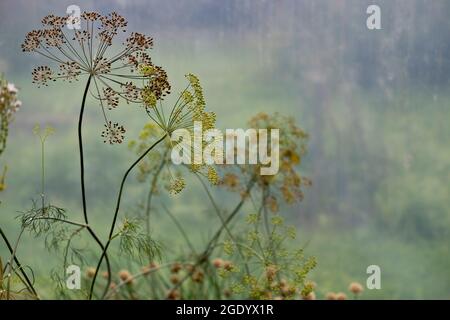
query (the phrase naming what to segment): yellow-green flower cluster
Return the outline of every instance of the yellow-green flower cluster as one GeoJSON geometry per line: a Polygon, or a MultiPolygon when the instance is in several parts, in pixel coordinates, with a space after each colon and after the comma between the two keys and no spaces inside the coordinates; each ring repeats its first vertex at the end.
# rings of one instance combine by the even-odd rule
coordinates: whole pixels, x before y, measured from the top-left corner
{"type": "Polygon", "coordinates": [[[141,92],[141,97],[144,104],[147,107],[156,108],[157,98],[155,94],[150,88],[151,87],[144,87],[141,92]]]}
{"type": "Polygon", "coordinates": [[[203,90],[198,77],[192,74],[187,74],[186,76],[193,91],[194,92],[184,91],[183,96],[184,102],[188,104],[190,109],[193,113],[192,120],[202,122],[203,131],[214,128],[216,120],[216,116],[214,112],[206,112],[205,109],[206,105],[204,97],[203,90]]]}
{"type": "Polygon", "coordinates": [[[243,230],[233,239],[228,239],[223,242],[223,252],[228,255],[235,266],[234,272],[226,272],[220,269],[216,270],[218,274],[224,281],[231,281],[230,286],[234,293],[254,299],[297,299],[308,295],[313,291],[312,282],[308,281],[307,277],[312,269],[317,265],[314,257],[305,257],[302,250],[291,250],[284,242],[295,237],[295,232],[293,228],[284,224],[284,219],[278,215],[271,218],[268,226],[267,235],[263,232],[265,219],[261,219],[261,213],[251,213],[246,217],[247,227],[243,230]],[[247,268],[240,268],[245,263],[247,268]]]}
{"type": "Polygon", "coordinates": [[[139,67],[139,73],[142,75],[147,77],[150,76],[154,75],[156,72],[156,71],[155,67],[149,64],[141,64],[139,67]]]}
{"type": "Polygon", "coordinates": [[[177,194],[181,192],[185,187],[185,182],[184,178],[180,177],[173,180],[169,187],[169,192],[173,194],[177,194]]]}

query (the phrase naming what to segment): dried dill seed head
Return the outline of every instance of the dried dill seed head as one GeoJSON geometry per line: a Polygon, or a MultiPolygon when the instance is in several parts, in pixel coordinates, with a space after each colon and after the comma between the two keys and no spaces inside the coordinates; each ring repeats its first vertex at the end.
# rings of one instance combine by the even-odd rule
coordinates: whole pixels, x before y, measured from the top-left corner
{"type": "Polygon", "coordinates": [[[186,263],[184,266],[184,269],[188,272],[192,272],[195,268],[195,266],[194,265],[190,263],[186,263]]]}
{"type": "Polygon", "coordinates": [[[316,296],[314,292],[309,292],[307,295],[303,296],[302,297],[303,300],[316,300],[316,296]]]}
{"type": "Polygon", "coordinates": [[[269,282],[271,282],[273,281],[276,274],[278,270],[276,266],[272,265],[268,265],[265,270],[266,276],[269,282]]]}
{"type": "Polygon", "coordinates": [[[227,260],[223,262],[223,268],[228,271],[232,271],[234,267],[234,266],[233,262],[227,260]]]}
{"type": "Polygon", "coordinates": [[[325,296],[327,300],[337,300],[337,294],[333,292],[329,292],[325,294],[327,295],[325,296]]]}
{"type": "Polygon", "coordinates": [[[127,270],[120,270],[118,274],[120,280],[125,283],[130,284],[134,283],[133,282],[133,277],[129,271],[127,270]]]}
{"type": "MultiPolygon", "coordinates": [[[[281,295],[284,297],[292,297],[296,292],[296,288],[293,286],[289,286],[289,285],[280,289],[281,295]]],[[[305,296],[309,293],[302,293],[302,296],[305,296]]]]}
{"type": "MultiPolygon", "coordinates": [[[[303,200],[303,187],[311,186],[311,181],[307,178],[302,176],[298,171],[298,166],[306,152],[306,142],[308,138],[308,134],[298,127],[293,118],[284,116],[278,113],[271,115],[264,113],[259,113],[248,121],[248,127],[258,129],[267,129],[267,135],[270,136],[270,129],[279,129],[279,172],[275,175],[260,175],[261,165],[242,165],[238,166],[238,171],[234,168],[225,167],[223,177],[220,181],[220,185],[224,187],[230,191],[239,193],[243,197],[249,196],[245,189],[249,180],[254,179],[256,187],[261,191],[264,196],[264,204],[271,212],[275,213],[279,211],[281,201],[290,204],[303,200]]],[[[268,154],[271,154],[270,143],[268,143],[268,154]]]]}
{"type": "Polygon", "coordinates": [[[226,298],[230,298],[232,295],[232,291],[228,289],[225,289],[223,292],[223,293],[226,298]]]}
{"type": "Polygon", "coordinates": [[[204,276],[204,275],[203,271],[199,270],[196,270],[192,275],[191,277],[192,281],[197,282],[195,283],[199,283],[203,282],[204,276]]]}
{"type": "Polygon", "coordinates": [[[178,275],[174,274],[173,273],[170,277],[170,282],[175,285],[179,283],[180,279],[178,275]]]}
{"type": "Polygon", "coordinates": [[[96,272],[96,269],[92,267],[88,267],[86,270],[86,276],[89,278],[93,278],[96,272]]]}
{"type": "Polygon", "coordinates": [[[364,290],[363,286],[359,283],[357,282],[353,282],[351,283],[350,284],[348,290],[354,294],[355,295],[357,295],[363,292],[364,290]]]}
{"type": "Polygon", "coordinates": [[[153,64],[148,52],[153,46],[153,38],[140,33],[132,32],[126,37],[122,36],[128,24],[124,17],[115,12],[105,15],[94,12],[82,12],[80,20],[81,29],[70,30],[65,28],[70,17],[50,14],[42,19],[42,27],[28,33],[22,45],[22,51],[38,53],[52,61],[56,64],[55,72],[52,66],[37,66],[32,73],[33,82],[39,86],[47,86],[49,82],[59,80],[71,82],[77,81],[83,76],[89,76],[92,80],[89,91],[92,97],[98,101],[101,106],[106,128],[102,133],[105,143],[115,144],[123,142],[125,130],[121,124],[111,122],[106,111],[117,108],[121,101],[138,104],[146,108],[163,99],[170,91],[170,86],[165,70],[153,64]]]}
{"type": "Polygon", "coordinates": [[[340,292],[336,294],[336,300],[347,300],[347,295],[345,293],[341,292],[340,292]]]}
{"type": "Polygon", "coordinates": [[[142,274],[146,275],[155,270],[159,268],[159,265],[157,263],[153,262],[150,263],[150,264],[141,268],[141,270],[142,274]]]}
{"type": "Polygon", "coordinates": [[[179,290],[170,290],[167,294],[167,299],[172,300],[176,300],[180,299],[180,294],[179,290]]]}
{"type": "Polygon", "coordinates": [[[215,258],[217,259],[213,259],[212,262],[212,263],[215,268],[221,268],[224,264],[224,260],[220,258],[215,258]]]}
{"type": "Polygon", "coordinates": [[[182,268],[182,264],[178,262],[173,263],[170,269],[171,273],[178,273],[182,268]]]}
{"type": "Polygon", "coordinates": [[[281,279],[279,283],[279,288],[285,288],[288,284],[287,280],[285,279],[281,279]]]}
{"type": "Polygon", "coordinates": [[[122,143],[124,138],[124,134],[126,131],[123,126],[122,126],[117,123],[111,123],[111,121],[108,122],[108,123],[104,125],[105,129],[102,133],[101,135],[104,139],[104,142],[109,144],[122,143]]]}

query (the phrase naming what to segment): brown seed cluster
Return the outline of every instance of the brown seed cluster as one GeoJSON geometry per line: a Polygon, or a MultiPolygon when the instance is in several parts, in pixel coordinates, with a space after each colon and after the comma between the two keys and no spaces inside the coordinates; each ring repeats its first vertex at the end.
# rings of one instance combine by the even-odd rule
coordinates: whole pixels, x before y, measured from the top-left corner
{"type": "Polygon", "coordinates": [[[124,138],[124,134],[126,131],[123,126],[118,124],[119,123],[112,123],[109,120],[108,124],[104,124],[105,128],[101,135],[104,139],[105,143],[109,142],[111,144],[122,143],[124,138]]]}
{"type": "Polygon", "coordinates": [[[124,17],[115,12],[105,15],[94,12],[82,12],[79,22],[81,29],[72,29],[66,28],[66,24],[76,22],[65,16],[48,15],[42,19],[42,28],[33,30],[26,35],[22,47],[23,52],[35,52],[42,55],[56,63],[59,70],[55,73],[50,66],[38,66],[32,71],[33,82],[40,86],[47,86],[50,81],[63,80],[70,82],[78,80],[81,76],[92,77],[90,93],[99,101],[104,113],[106,131],[101,134],[106,143],[114,144],[123,142],[125,130],[120,124],[111,125],[106,109],[111,110],[117,108],[122,100],[127,103],[136,103],[147,107],[143,98],[141,92],[151,93],[155,100],[161,100],[171,91],[166,71],[162,68],[153,64],[147,51],[153,47],[153,38],[141,33],[132,32],[125,39],[120,41],[121,47],[117,49],[113,45],[120,32],[126,32],[127,22],[124,17]]]}

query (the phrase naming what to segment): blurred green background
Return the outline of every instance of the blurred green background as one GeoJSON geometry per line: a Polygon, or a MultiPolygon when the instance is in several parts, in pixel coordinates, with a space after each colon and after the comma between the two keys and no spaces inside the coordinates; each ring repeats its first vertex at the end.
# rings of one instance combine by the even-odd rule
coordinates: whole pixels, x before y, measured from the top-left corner
{"type": "MultiPolygon", "coordinates": [[[[282,207],[282,214],[299,227],[298,246],[307,245],[307,253],[318,257],[318,266],[311,277],[318,285],[319,296],[328,291],[344,291],[352,280],[365,283],[367,265],[380,265],[382,273],[382,290],[365,290],[363,298],[373,299],[450,299],[450,127],[450,82],[450,3],[445,0],[417,0],[375,1],[381,8],[382,30],[371,31],[366,28],[366,8],[374,1],[354,0],[240,0],[218,1],[211,0],[59,1],[1,0],[0,5],[0,71],[19,88],[23,105],[11,127],[7,148],[0,165],[8,165],[7,190],[1,193],[0,223],[12,239],[17,235],[19,223],[14,217],[31,206],[31,199],[38,196],[40,184],[40,152],[38,139],[31,134],[35,123],[54,126],[58,132],[47,143],[47,191],[53,203],[68,209],[69,215],[78,221],[81,217],[76,128],[83,84],[52,84],[46,88],[38,88],[31,83],[31,72],[34,66],[49,63],[37,56],[22,53],[20,47],[26,32],[38,27],[42,17],[49,13],[63,15],[68,5],[77,4],[84,10],[96,10],[105,14],[116,9],[130,21],[127,29],[146,33],[154,37],[153,62],[167,69],[174,93],[184,89],[184,74],[191,72],[199,76],[203,84],[208,108],[217,113],[219,128],[244,128],[248,119],[259,111],[278,112],[295,117],[299,125],[310,134],[308,153],[300,167],[302,174],[312,179],[314,185],[306,190],[304,201],[292,207],[282,207]]],[[[100,108],[91,100],[87,112],[84,132],[88,203],[95,225],[101,226],[110,221],[118,185],[122,174],[134,157],[125,144],[118,146],[104,145],[101,136],[100,108]]],[[[205,218],[210,214],[199,185],[193,184],[178,197],[165,199],[167,203],[199,241],[211,234],[220,222],[205,218]]],[[[19,249],[22,261],[34,267],[40,286],[45,287],[49,278],[49,270],[57,264],[57,258],[45,251],[43,243],[26,236],[19,249]]],[[[134,106],[122,105],[110,115],[126,125],[128,138],[135,137],[147,120],[144,113],[134,106]]],[[[126,188],[123,212],[132,214],[148,187],[130,178],[126,188]]],[[[182,239],[173,238],[171,220],[161,214],[153,231],[167,247],[182,248],[182,239]]],[[[0,255],[7,256],[6,248],[0,244],[0,255]]]]}

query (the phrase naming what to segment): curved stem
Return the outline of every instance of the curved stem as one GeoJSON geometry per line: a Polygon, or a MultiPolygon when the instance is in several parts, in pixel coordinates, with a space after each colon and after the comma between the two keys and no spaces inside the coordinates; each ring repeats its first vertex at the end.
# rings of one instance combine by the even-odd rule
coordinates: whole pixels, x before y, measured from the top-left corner
{"type": "MultiPolygon", "coordinates": [[[[82,197],[83,215],[86,226],[88,231],[100,247],[102,251],[102,258],[105,257],[109,276],[111,273],[111,268],[108,256],[105,253],[106,249],[96,234],[93,230],[89,225],[88,217],[87,213],[86,196],[85,186],[84,171],[84,156],[83,149],[82,130],[83,118],[86,101],[87,96],[92,77],[92,75],[90,75],[87,81],[83,95],[81,107],[79,115],[78,128],[78,137],[80,160],[80,171],[81,189],[82,197]]],[[[90,298],[92,294],[92,289],[91,287],[90,298]]],[[[109,289],[107,287],[105,290],[109,289]]]]}
{"type": "Polygon", "coordinates": [[[79,115],[78,128],[78,141],[79,145],[80,165],[80,170],[81,188],[82,198],[83,214],[85,222],[88,226],[88,221],[86,201],[85,183],[84,174],[84,155],[83,151],[82,130],[82,125],[86,99],[90,84],[92,78],[91,74],[87,81],[84,92],[80,111],[79,115]]]}
{"type": "Polygon", "coordinates": [[[0,234],[4,241],[14,260],[26,282],[29,291],[38,298],[38,296],[36,291],[33,285],[28,276],[24,270],[17,257],[14,253],[14,250],[11,245],[1,227],[0,228],[0,234]]]}
{"type": "Polygon", "coordinates": [[[155,191],[155,190],[159,176],[166,162],[166,157],[169,150],[169,148],[164,152],[161,163],[156,172],[152,180],[152,183],[148,193],[147,198],[145,210],[146,226],[146,231],[149,236],[150,233],[150,217],[151,209],[152,197],[155,191]]]}
{"type": "MultiPolygon", "coordinates": [[[[129,174],[132,170],[152,149],[166,138],[168,134],[164,134],[161,138],[149,147],[126,171],[122,179],[116,204],[116,206],[111,226],[108,240],[104,248],[101,256],[97,265],[95,273],[92,281],[90,290],[89,295],[89,299],[93,299],[92,298],[93,291],[98,273],[104,258],[106,257],[107,251],[112,240],[120,206],[124,185],[129,174]]],[[[102,296],[104,298],[110,285],[111,281],[111,272],[108,272],[108,276],[106,289],[102,296]]]]}

